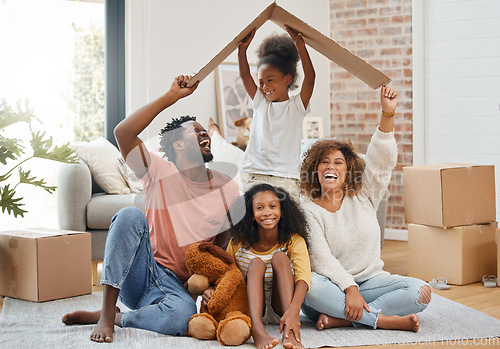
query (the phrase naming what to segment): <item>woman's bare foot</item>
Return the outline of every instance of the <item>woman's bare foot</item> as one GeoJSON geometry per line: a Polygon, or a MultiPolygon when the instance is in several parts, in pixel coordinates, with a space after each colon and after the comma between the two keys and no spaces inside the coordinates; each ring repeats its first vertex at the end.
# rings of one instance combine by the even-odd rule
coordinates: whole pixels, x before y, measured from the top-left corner
{"type": "Polygon", "coordinates": [[[293,332],[294,331],[290,331],[289,333],[289,337],[285,339],[284,335],[282,339],[282,344],[284,348],[289,349],[304,349],[304,347],[301,343],[297,341],[293,332]]]}
{"type": "Polygon", "coordinates": [[[321,314],[318,319],[316,325],[317,329],[320,330],[337,327],[349,327],[353,326],[352,322],[348,321],[348,320],[332,317],[325,314],[321,314]]]}
{"type": "MultiPolygon", "coordinates": [[[[65,314],[62,318],[62,322],[67,325],[82,324],[97,324],[100,318],[100,311],[93,311],[95,312],[88,311],[78,310],[71,313],[65,314]]],[[[116,313],[119,313],[120,311],[119,307],[116,307],[116,313]]]]}
{"type": "Polygon", "coordinates": [[[417,314],[412,314],[405,316],[399,316],[395,315],[391,316],[387,316],[381,313],[380,312],[377,324],[379,328],[387,329],[404,330],[416,332],[419,330],[419,320],[417,314]]]}
{"type": "Polygon", "coordinates": [[[267,332],[263,326],[260,330],[253,327],[252,330],[252,335],[254,342],[255,346],[259,349],[269,349],[274,347],[279,344],[279,339],[270,336],[267,332]]]}

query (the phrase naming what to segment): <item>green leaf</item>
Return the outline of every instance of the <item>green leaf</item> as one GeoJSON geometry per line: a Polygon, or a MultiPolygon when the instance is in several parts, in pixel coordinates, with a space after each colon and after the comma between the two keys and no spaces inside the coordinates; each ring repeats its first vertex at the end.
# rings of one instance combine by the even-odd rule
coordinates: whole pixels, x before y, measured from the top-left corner
{"type": "Polygon", "coordinates": [[[4,175],[0,175],[0,182],[5,181],[12,175],[10,174],[6,174],[4,175]]]}
{"type": "Polygon", "coordinates": [[[24,204],[19,202],[24,198],[13,198],[16,193],[14,188],[11,190],[8,183],[5,187],[0,187],[0,205],[3,214],[6,210],[8,214],[12,214],[16,217],[19,216],[24,217],[24,215],[27,211],[21,208],[24,204]]]}
{"type": "Polygon", "coordinates": [[[20,140],[18,139],[7,138],[0,135],[0,163],[5,165],[9,158],[14,160],[20,156],[23,152],[23,147],[20,140]]]}
{"type": "Polygon", "coordinates": [[[52,194],[56,189],[58,187],[54,186],[49,186],[45,185],[47,184],[44,180],[44,179],[39,180],[35,180],[38,178],[34,177],[30,177],[31,173],[30,174],[31,170],[26,171],[26,172],[21,169],[22,168],[18,168],[19,172],[19,181],[20,183],[33,185],[41,188],[52,194]]]}
{"type": "Polygon", "coordinates": [[[45,136],[45,132],[35,132],[37,133],[32,132],[32,137],[31,144],[34,152],[33,156],[35,157],[47,159],[61,162],[66,163],[79,163],[79,158],[69,146],[69,142],[61,146],[52,146],[53,139],[50,137],[43,139],[45,136]]]}
{"type": "Polygon", "coordinates": [[[0,103],[0,130],[8,126],[18,122],[25,122],[30,123],[33,119],[37,119],[34,114],[34,111],[31,107],[30,109],[28,100],[25,101],[25,108],[23,112],[20,101],[17,102],[17,112],[14,111],[12,107],[8,105],[4,98],[0,103]]]}

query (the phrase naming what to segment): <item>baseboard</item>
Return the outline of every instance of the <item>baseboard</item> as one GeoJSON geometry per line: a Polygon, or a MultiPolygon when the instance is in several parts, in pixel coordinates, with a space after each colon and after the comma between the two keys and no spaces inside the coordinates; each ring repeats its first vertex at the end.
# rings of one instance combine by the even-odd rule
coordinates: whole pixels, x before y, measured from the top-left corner
{"type": "Polygon", "coordinates": [[[387,240],[407,241],[408,241],[408,230],[404,229],[394,229],[386,228],[384,234],[384,239],[387,240]]]}

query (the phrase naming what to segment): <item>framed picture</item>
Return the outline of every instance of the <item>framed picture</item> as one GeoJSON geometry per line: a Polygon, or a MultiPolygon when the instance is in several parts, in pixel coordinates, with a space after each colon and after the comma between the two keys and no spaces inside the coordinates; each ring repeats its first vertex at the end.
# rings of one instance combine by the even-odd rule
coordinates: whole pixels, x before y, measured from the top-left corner
{"type": "MultiPolygon", "coordinates": [[[[218,124],[221,130],[223,137],[229,142],[235,142],[238,131],[238,127],[235,126],[235,121],[243,117],[253,117],[253,111],[249,105],[250,100],[239,76],[239,72],[237,63],[222,63],[216,68],[215,73],[216,89],[218,113],[218,124]]],[[[257,85],[257,67],[254,65],[250,65],[250,70],[257,85]]]]}
{"type": "Polygon", "coordinates": [[[303,127],[302,131],[304,140],[305,139],[315,139],[324,138],[323,121],[322,117],[305,116],[303,123],[303,127]]]}

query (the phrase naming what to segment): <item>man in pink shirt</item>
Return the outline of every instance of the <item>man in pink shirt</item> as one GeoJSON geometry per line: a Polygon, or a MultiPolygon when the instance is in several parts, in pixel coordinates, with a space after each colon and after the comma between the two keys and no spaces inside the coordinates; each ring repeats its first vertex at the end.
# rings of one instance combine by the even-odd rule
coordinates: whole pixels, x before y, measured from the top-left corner
{"type": "Polygon", "coordinates": [[[157,115],[180,99],[190,95],[197,88],[198,83],[191,87],[186,86],[190,76],[178,76],[167,93],[138,110],[121,122],[114,131],[120,150],[128,165],[140,179],[144,187],[146,210],[146,215],[136,208],[130,207],[121,210],[113,217],[106,242],[101,283],[103,287],[103,299],[102,310],[93,312],[79,311],[64,315],[62,321],[66,324],[97,324],[90,337],[93,342],[112,342],[114,326],[139,328],[171,335],[185,335],[189,319],[197,311],[195,301],[183,286],[189,276],[185,263],[184,254],[190,244],[206,240],[224,248],[227,243],[226,231],[231,220],[228,209],[239,194],[238,185],[227,176],[207,168],[205,164],[212,160],[209,134],[193,117],[187,116],[172,120],[160,133],[160,145],[165,159],[149,151],[138,136],[153,120],[157,115]],[[122,313],[116,306],[118,297],[131,311],[122,313]]]}

